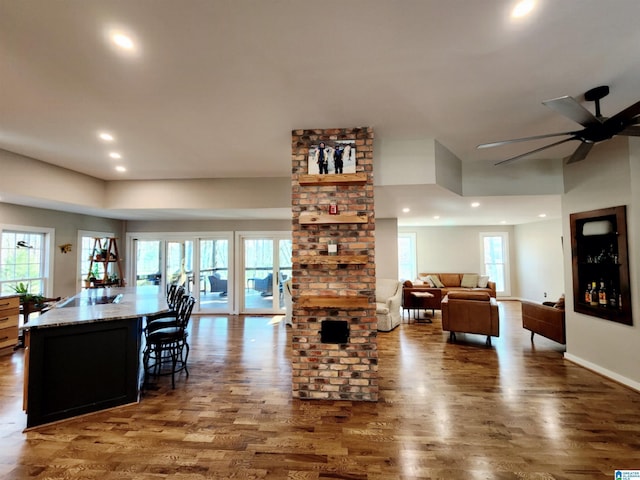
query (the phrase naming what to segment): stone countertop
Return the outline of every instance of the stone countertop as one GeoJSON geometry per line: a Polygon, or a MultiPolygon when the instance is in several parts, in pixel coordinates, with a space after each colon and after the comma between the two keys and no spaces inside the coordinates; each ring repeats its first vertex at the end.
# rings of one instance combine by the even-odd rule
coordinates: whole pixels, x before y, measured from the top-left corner
{"type": "Polygon", "coordinates": [[[56,304],[54,308],[31,320],[20,328],[24,330],[83,324],[141,317],[146,315],[164,312],[168,310],[165,294],[161,293],[158,287],[122,287],[118,288],[88,289],[70,298],[62,300],[56,304]],[[92,303],[104,297],[110,297],[118,295],[118,303],[92,303]]]}

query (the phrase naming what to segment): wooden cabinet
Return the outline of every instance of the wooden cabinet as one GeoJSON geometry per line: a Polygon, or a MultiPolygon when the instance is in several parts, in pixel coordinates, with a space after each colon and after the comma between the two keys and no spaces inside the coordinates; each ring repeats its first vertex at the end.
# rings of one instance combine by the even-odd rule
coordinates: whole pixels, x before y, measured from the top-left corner
{"type": "Polygon", "coordinates": [[[625,205],[597,210],[572,214],[570,216],[574,305],[574,311],[585,314],[625,324],[632,325],[632,317],[627,244],[626,211],[625,205]]]}
{"type": "Polygon", "coordinates": [[[16,346],[18,342],[18,330],[19,320],[20,298],[17,294],[12,296],[0,297],[0,351],[9,351],[9,348],[12,348],[16,346]]]}
{"type": "Polygon", "coordinates": [[[101,288],[111,286],[120,287],[124,286],[124,280],[119,252],[116,238],[94,238],[94,242],[89,269],[89,278],[96,278],[89,283],[88,287],[93,288],[101,288]],[[101,265],[98,276],[93,277],[92,273],[95,265],[101,265]]]}

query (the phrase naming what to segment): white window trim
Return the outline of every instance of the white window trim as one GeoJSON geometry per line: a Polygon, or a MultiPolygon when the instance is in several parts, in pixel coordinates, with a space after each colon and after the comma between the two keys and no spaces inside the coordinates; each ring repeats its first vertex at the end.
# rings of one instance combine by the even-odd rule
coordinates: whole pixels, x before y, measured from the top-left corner
{"type": "MultiPolygon", "coordinates": [[[[412,272],[413,276],[412,278],[404,279],[405,280],[413,280],[417,278],[418,272],[417,244],[417,232],[398,232],[398,241],[402,237],[409,238],[413,246],[413,251],[412,253],[414,257],[414,261],[413,266],[416,271],[412,272]]],[[[400,280],[400,262],[398,257],[398,277],[400,280]]]]}
{"type": "Polygon", "coordinates": [[[54,272],[55,236],[55,229],[46,227],[37,227],[21,225],[0,224],[0,233],[6,230],[9,231],[19,231],[45,234],[45,240],[44,244],[45,252],[44,273],[45,283],[45,290],[42,294],[46,297],[52,297],[53,295],[54,272]]]}
{"type": "Polygon", "coordinates": [[[509,233],[505,231],[497,231],[495,232],[479,232],[480,252],[480,270],[482,275],[486,275],[484,259],[484,237],[493,237],[500,236],[503,240],[503,255],[505,260],[504,265],[504,276],[505,274],[504,283],[504,291],[495,293],[497,297],[511,297],[510,268],[510,256],[509,233]]]}

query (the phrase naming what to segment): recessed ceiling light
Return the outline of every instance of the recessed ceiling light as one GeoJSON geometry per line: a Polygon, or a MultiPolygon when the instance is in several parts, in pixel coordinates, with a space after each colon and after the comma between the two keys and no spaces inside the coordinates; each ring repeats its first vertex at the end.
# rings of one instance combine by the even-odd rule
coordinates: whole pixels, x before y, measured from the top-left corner
{"type": "Polygon", "coordinates": [[[109,155],[111,158],[116,159],[121,159],[122,157],[122,155],[120,153],[116,152],[110,152],[109,155]]]}
{"type": "Polygon", "coordinates": [[[112,33],[111,38],[112,42],[119,47],[125,50],[129,50],[130,51],[134,49],[134,44],[131,38],[125,34],[118,32],[114,32],[116,33],[112,33]]]}
{"type": "Polygon", "coordinates": [[[105,141],[109,141],[110,142],[114,140],[114,136],[106,132],[100,132],[98,136],[99,136],[99,138],[105,141]]]}
{"type": "Polygon", "coordinates": [[[476,208],[480,206],[480,203],[478,202],[473,202],[472,204],[471,202],[471,207],[476,208]]]}
{"type": "Polygon", "coordinates": [[[116,166],[115,169],[116,171],[121,172],[126,172],[126,168],[122,166],[116,166]]]}
{"type": "Polygon", "coordinates": [[[436,215],[437,216],[432,217],[437,220],[438,219],[440,219],[440,216],[436,215]]]}
{"type": "Polygon", "coordinates": [[[410,208],[406,207],[402,209],[403,214],[404,213],[408,213],[410,212],[410,208]]]}
{"type": "Polygon", "coordinates": [[[532,11],[535,6],[535,0],[522,0],[516,4],[513,9],[511,14],[512,18],[521,18],[527,15],[532,11]]]}
{"type": "Polygon", "coordinates": [[[546,217],[546,214],[544,213],[540,214],[539,213],[538,217],[542,218],[546,217]]]}
{"type": "Polygon", "coordinates": [[[503,220],[499,223],[504,224],[508,223],[505,221],[507,220],[503,220]]]}

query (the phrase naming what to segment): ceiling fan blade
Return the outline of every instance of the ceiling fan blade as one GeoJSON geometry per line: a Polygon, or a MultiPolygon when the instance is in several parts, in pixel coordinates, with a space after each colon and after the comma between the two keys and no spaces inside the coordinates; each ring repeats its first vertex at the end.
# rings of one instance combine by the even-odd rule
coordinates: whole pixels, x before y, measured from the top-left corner
{"type": "Polygon", "coordinates": [[[588,110],[576,101],[573,97],[567,96],[563,96],[557,98],[543,101],[542,103],[557,112],[586,127],[588,127],[601,124],[601,121],[597,118],[588,110]]]}
{"type": "Polygon", "coordinates": [[[570,164],[575,163],[582,160],[586,158],[592,147],[593,147],[594,143],[582,142],[580,144],[569,158],[566,165],[570,164]]]}
{"type": "Polygon", "coordinates": [[[565,132],[549,134],[545,134],[533,136],[514,139],[507,140],[488,143],[477,145],[477,149],[489,148],[493,147],[522,142],[534,140],[559,136],[570,135],[574,135],[579,132],[574,131],[570,132],[565,132]]]}
{"type": "Polygon", "coordinates": [[[547,149],[576,139],[574,136],[570,138],[564,139],[533,150],[501,161],[494,164],[496,166],[501,165],[515,161],[528,156],[547,149]]]}
{"type": "Polygon", "coordinates": [[[639,101],[616,114],[605,121],[604,124],[608,126],[614,126],[615,130],[621,129],[628,125],[632,125],[638,122],[636,116],[640,115],[640,101],[639,101]]]}
{"type": "Polygon", "coordinates": [[[630,126],[626,128],[619,133],[619,135],[628,136],[640,136],[640,125],[636,125],[634,126],[630,126]]]}

